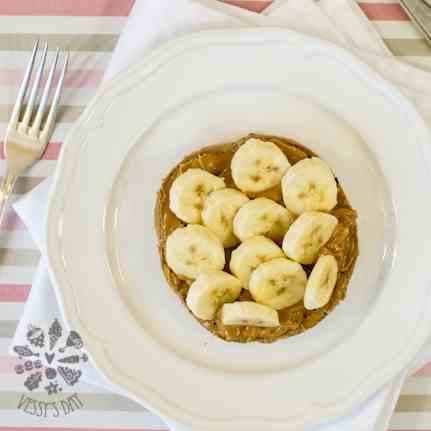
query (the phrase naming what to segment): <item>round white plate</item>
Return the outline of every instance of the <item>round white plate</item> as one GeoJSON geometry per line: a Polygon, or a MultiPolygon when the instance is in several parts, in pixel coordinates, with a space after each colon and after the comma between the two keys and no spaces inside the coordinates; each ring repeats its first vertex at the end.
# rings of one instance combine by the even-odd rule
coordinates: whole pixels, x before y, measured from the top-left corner
{"type": "Polygon", "coordinates": [[[79,331],[95,364],[110,380],[152,411],[197,431],[262,430],[295,430],[343,415],[362,402],[410,362],[431,330],[431,307],[428,269],[429,265],[431,205],[426,161],[431,138],[418,114],[401,94],[367,67],[334,46],[279,29],[254,29],[204,32],[170,42],[103,88],[70,133],[61,160],[50,205],[48,223],[48,253],[53,280],[62,300],[64,312],[72,327],[79,331]],[[251,131],[293,137],[320,154],[335,170],[359,214],[360,255],[346,300],[323,323],[301,335],[268,345],[226,343],[207,332],[191,316],[165,282],[160,267],[152,216],[159,184],[175,164],[193,150],[211,144],[235,140],[251,131]]]}

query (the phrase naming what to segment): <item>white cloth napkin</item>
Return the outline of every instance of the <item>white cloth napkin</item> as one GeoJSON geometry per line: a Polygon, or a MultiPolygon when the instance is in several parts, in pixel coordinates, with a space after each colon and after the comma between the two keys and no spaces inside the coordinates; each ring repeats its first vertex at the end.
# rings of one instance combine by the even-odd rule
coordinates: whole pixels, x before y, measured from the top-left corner
{"type": "MultiPolygon", "coordinates": [[[[148,51],[172,38],[195,31],[218,28],[257,26],[281,26],[343,45],[373,67],[403,91],[416,105],[419,111],[431,126],[431,75],[395,60],[391,55],[379,36],[353,0],[277,0],[262,14],[257,14],[211,0],[137,0],[118,43],[105,77],[105,81],[123,70],[133,62],[145,56],[148,51]]],[[[24,344],[28,324],[45,327],[55,318],[62,318],[55,292],[50,282],[44,256],[45,250],[45,209],[51,183],[48,179],[13,206],[22,219],[42,253],[42,258],[36,273],[27,303],[13,341],[13,345],[24,344]]],[[[431,339],[411,366],[348,417],[329,424],[323,424],[308,431],[366,431],[382,431],[386,429],[404,380],[413,370],[431,360],[431,339]]],[[[89,365],[83,370],[83,377],[86,381],[118,393],[118,389],[113,387],[93,366],[89,365]]],[[[177,425],[167,424],[174,431],[186,431],[177,425]]]]}

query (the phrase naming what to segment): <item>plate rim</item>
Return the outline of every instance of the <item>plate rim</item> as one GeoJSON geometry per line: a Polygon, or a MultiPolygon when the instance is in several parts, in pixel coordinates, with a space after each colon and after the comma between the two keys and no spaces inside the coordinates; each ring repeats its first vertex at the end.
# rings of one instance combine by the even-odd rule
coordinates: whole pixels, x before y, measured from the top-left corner
{"type": "MultiPolygon", "coordinates": [[[[204,31],[184,36],[169,42],[151,53],[145,58],[118,75],[100,89],[86,108],[80,118],[72,127],[67,136],[63,150],[58,163],[50,193],[46,223],[46,233],[47,241],[46,252],[48,259],[50,276],[58,297],[62,314],[81,334],[85,332],[87,340],[90,335],[77,316],[76,310],[67,297],[67,280],[58,265],[58,251],[55,246],[55,238],[60,218],[56,206],[61,195],[61,186],[67,183],[63,170],[67,158],[73,150],[69,142],[80,135],[80,128],[85,129],[84,125],[92,116],[100,99],[110,94],[117,86],[145,67],[152,69],[151,64],[156,58],[167,56],[170,51],[175,52],[177,47],[185,46],[196,39],[215,38],[219,36],[246,37],[260,32],[264,36],[274,34],[281,34],[284,39],[290,36],[300,42],[311,43],[322,49],[330,49],[364,71],[372,80],[381,82],[388,89],[400,99],[416,119],[418,124],[431,143],[429,132],[420,116],[410,102],[393,85],[386,81],[366,64],[357,59],[353,55],[331,43],[317,40],[283,28],[250,28],[248,29],[225,29],[204,31]]],[[[165,417],[174,417],[181,423],[190,423],[184,415],[163,413],[173,409],[162,408],[160,404],[155,406],[154,396],[151,403],[135,394],[136,391],[124,382],[120,382],[112,365],[106,362],[105,358],[108,354],[97,338],[92,340],[93,345],[87,349],[94,363],[98,363],[96,369],[117,387],[119,391],[126,391],[129,397],[165,417]]],[[[372,392],[361,389],[354,400],[343,400],[342,407],[332,408],[325,407],[324,421],[334,419],[351,410],[365,400],[372,392]]],[[[416,342],[414,352],[410,353],[411,358],[419,349],[427,336],[423,335],[420,341],[416,342]]],[[[295,430],[299,426],[308,426],[317,422],[302,421],[294,424],[295,430]]],[[[430,149],[424,146],[423,150],[426,156],[427,161],[431,160],[430,149]]],[[[286,429],[286,423],[282,423],[280,428],[273,429],[286,429]]],[[[392,372],[390,376],[380,381],[389,379],[397,373],[392,372]]],[[[203,429],[201,423],[195,423],[199,429],[203,429]]],[[[407,364],[413,358],[403,360],[407,364]]],[[[319,415],[321,421],[322,408],[319,415]]],[[[267,419],[263,418],[263,425],[267,419]]],[[[249,423],[246,428],[250,429],[249,423]]]]}

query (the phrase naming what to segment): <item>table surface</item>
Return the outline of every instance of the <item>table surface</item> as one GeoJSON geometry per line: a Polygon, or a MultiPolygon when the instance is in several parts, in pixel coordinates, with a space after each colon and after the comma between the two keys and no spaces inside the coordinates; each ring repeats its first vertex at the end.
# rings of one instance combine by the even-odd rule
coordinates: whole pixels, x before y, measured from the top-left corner
{"type": "MultiPolygon", "coordinates": [[[[71,60],[60,115],[60,122],[42,160],[18,181],[16,191],[18,195],[28,192],[54,171],[64,137],[71,125],[80,114],[97,89],[128,14],[133,4],[133,0],[0,0],[0,135],[4,135],[6,126],[29,53],[36,36],[48,41],[50,47],[60,46],[71,51],[71,60]]],[[[48,419],[36,417],[17,409],[18,400],[23,392],[22,378],[14,373],[15,360],[8,355],[7,351],[29,292],[34,271],[39,259],[39,253],[20,220],[11,209],[0,233],[0,431],[18,428],[25,429],[51,427],[74,429],[141,429],[162,430],[167,429],[158,419],[130,400],[104,392],[92,386],[81,383],[75,389],[84,405],[80,410],[60,418],[48,419]]],[[[362,9],[375,26],[388,46],[397,57],[431,71],[431,49],[395,0],[367,0],[358,2],[362,9]]],[[[391,424],[391,430],[431,430],[431,363],[406,381],[391,424]]],[[[271,1],[235,0],[225,1],[260,13],[271,1]]],[[[0,170],[4,174],[5,162],[3,152],[0,152],[0,170]]]]}

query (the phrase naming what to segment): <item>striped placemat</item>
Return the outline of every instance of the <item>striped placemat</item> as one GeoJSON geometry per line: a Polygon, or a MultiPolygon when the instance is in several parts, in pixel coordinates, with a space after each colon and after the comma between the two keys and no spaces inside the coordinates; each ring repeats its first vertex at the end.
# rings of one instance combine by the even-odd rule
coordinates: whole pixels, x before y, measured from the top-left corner
{"type": "MultiPolygon", "coordinates": [[[[51,48],[58,46],[68,49],[71,53],[71,64],[60,114],[60,122],[44,156],[18,183],[16,190],[17,194],[26,193],[53,172],[65,134],[91,98],[100,82],[127,16],[134,0],[0,0],[0,135],[4,136],[6,126],[28,56],[28,52],[37,37],[48,41],[51,48]]],[[[28,295],[34,270],[40,255],[19,218],[10,210],[0,233],[0,431],[19,429],[31,430],[45,428],[66,430],[83,429],[142,429],[142,423],[147,424],[145,431],[166,429],[163,424],[135,403],[119,396],[105,393],[92,386],[81,383],[76,388],[83,406],[68,414],[64,413],[57,418],[45,418],[17,409],[22,392],[22,379],[13,372],[14,360],[7,355],[7,350],[28,295]]],[[[359,2],[362,9],[375,26],[388,46],[395,55],[431,71],[431,50],[395,0],[364,0],[359,2]]],[[[391,430],[431,430],[431,363],[406,382],[391,424],[391,430]]],[[[264,10],[272,1],[236,0],[223,1],[258,12],[264,10]]],[[[5,167],[4,154],[0,150],[0,168],[3,175],[5,167]]]]}

